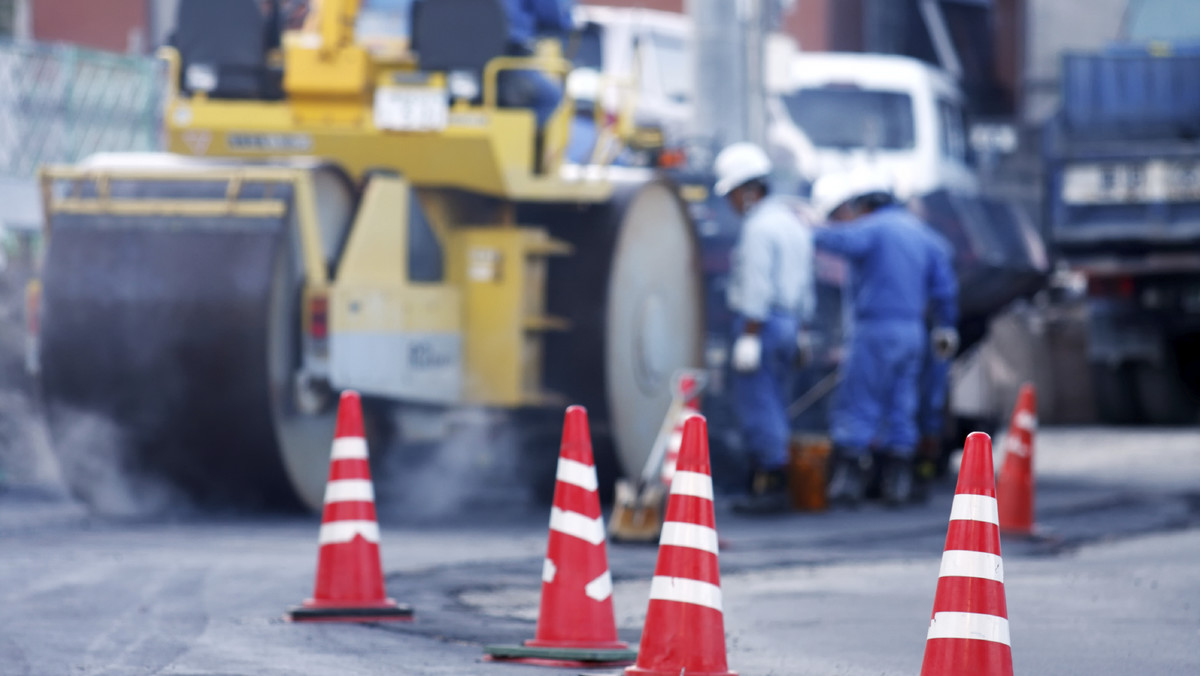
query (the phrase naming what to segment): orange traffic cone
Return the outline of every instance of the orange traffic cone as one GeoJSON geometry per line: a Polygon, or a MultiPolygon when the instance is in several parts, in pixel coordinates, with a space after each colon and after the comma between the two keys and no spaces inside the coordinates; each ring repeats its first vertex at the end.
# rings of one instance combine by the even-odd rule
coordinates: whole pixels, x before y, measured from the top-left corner
{"type": "Polygon", "coordinates": [[[1035,488],[1032,468],[1033,458],[1033,442],[1037,423],[1034,385],[1026,383],[1021,388],[1008,433],[1004,463],[999,476],[997,490],[1000,529],[1004,532],[1022,535],[1033,535],[1035,529],[1034,520],[1034,506],[1035,488]]]}
{"type": "Polygon", "coordinates": [[[1012,676],[1013,672],[1005,596],[990,436],[976,431],[968,436],[963,453],[927,639],[921,676],[957,676],[961,674],[976,676],[1012,676]]]}
{"type": "Polygon", "coordinates": [[[667,443],[666,453],[661,468],[660,478],[664,486],[669,486],[675,472],[682,443],[683,429],[686,422],[690,418],[700,414],[698,402],[700,389],[696,377],[686,373],[679,378],[677,395],[683,402],[683,406],[678,415],[674,429],[667,443]]]}
{"type": "Polygon", "coordinates": [[[631,664],[637,653],[618,640],[612,600],[612,581],[608,565],[605,535],[586,409],[578,405],[567,409],[557,470],[554,500],[550,518],[547,554],[543,567],[541,600],[535,638],[525,641],[524,646],[486,646],[485,651],[488,657],[551,666],[583,666],[631,664]]]}
{"type": "Polygon", "coordinates": [[[686,422],[678,465],[672,481],[665,521],[661,533],[655,574],[651,582],[650,599],[636,665],[625,670],[626,676],[737,676],[727,668],[718,558],[718,539],[715,527],[712,484],[708,452],[706,418],[697,414],[686,422]]]}
{"type": "Polygon", "coordinates": [[[354,621],[409,620],[413,613],[411,607],[399,605],[385,595],[373,487],[368,460],[368,448],[364,435],[360,396],[352,390],[341,394],[335,437],[332,447],[329,480],[326,487],[323,517],[319,535],[319,558],[313,597],[287,613],[286,618],[295,621],[354,621]]]}

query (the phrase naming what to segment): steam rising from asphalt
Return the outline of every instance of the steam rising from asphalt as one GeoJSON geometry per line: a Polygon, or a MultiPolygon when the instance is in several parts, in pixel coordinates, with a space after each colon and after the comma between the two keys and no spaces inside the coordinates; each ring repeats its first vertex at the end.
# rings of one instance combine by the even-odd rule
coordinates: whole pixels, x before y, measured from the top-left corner
{"type": "MultiPolygon", "coordinates": [[[[0,271],[0,490],[29,488],[64,501],[77,498],[95,515],[122,518],[160,518],[195,512],[196,507],[177,487],[158,476],[144,470],[135,451],[135,430],[124,429],[108,417],[89,411],[69,409],[57,402],[50,411],[36,393],[36,381],[25,373],[24,280],[0,271]]],[[[381,512],[404,520],[471,519],[527,508],[531,503],[530,480],[537,475],[551,484],[558,451],[556,434],[523,440],[510,417],[480,408],[422,417],[409,410],[390,414],[399,438],[387,448],[370,449],[376,461],[375,487],[381,512]],[[529,449],[529,443],[541,443],[545,448],[529,449]]],[[[172,387],[181,383],[179,373],[162,373],[162,394],[149,404],[159,404],[165,411],[143,409],[140,422],[152,425],[168,412],[172,387]]]]}
{"type": "Polygon", "coordinates": [[[28,395],[23,391],[13,387],[11,379],[6,378],[0,392],[0,484],[31,486],[41,489],[61,490],[61,477],[57,461],[53,457],[48,436],[28,395]]]}
{"type": "Polygon", "coordinates": [[[187,500],[162,479],[149,475],[139,467],[132,456],[130,444],[124,431],[107,418],[87,412],[58,410],[56,415],[55,449],[62,476],[75,490],[78,496],[95,513],[106,516],[119,517],[161,516],[187,510],[190,506],[187,500]]]}
{"type": "Polygon", "coordinates": [[[9,274],[0,274],[0,488],[20,488],[68,500],[73,486],[77,495],[94,514],[123,518],[159,515],[188,508],[187,501],[163,481],[148,476],[133,464],[124,432],[110,420],[91,413],[55,407],[55,433],[52,439],[43,408],[35,393],[35,380],[25,372],[24,282],[9,274]]]}
{"type": "MultiPolygon", "coordinates": [[[[379,508],[389,516],[406,520],[485,517],[490,514],[523,509],[530,505],[532,497],[529,487],[528,449],[523,448],[516,426],[510,419],[478,410],[457,411],[438,421],[421,421],[408,414],[396,413],[394,421],[397,430],[407,430],[405,440],[391,443],[382,461],[380,475],[375,480],[379,508]],[[430,422],[426,430],[416,430],[424,422],[430,422]]],[[[551,462],[556,462],[557,448],[548,453],[551,462]]]]}

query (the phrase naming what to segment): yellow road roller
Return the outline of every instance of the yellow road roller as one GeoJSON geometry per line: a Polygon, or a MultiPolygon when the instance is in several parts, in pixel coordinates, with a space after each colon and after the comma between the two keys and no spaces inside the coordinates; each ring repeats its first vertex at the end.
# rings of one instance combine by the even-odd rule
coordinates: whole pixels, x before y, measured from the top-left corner
{"type": "MultiPolygon", "coordinates": [[[[540,129],[530,109],[501,102],[503,72],[530,69],[561,79],[572,65],[553,53],[522,57],[505,56],[506,21],[500,0],[439,0],[414,3],[409,41],[362,44],[354,38],[358,0],[323,0],[303,29],[278,30],[253,0],[183,0],[172,45],[161,50],[166,69],[165,153],[96,155],[76,165],[45,167],[41,172],[47,243],[41,277],[39,353],[42,391],[54,440],[59,443],[83,413],[119,427],[126,461],[170,480],[197,499],[267,506],[322,505],[338,391],[355,389],[379,410],[547,412],[560,419],[563,405],[587,405],[598,447],[628,473],[640,470],[668,407],[673,373],[702,364],[703,292],[697,241],[678,188],[648,168],[572,165],[563,159],[575,106],[568,95],[540,129]]],[[[89,471],[66,472],[76,492],[86,496],[89,471]]],[[[557,446],[532,451],[552,476],[557,446]]]]}

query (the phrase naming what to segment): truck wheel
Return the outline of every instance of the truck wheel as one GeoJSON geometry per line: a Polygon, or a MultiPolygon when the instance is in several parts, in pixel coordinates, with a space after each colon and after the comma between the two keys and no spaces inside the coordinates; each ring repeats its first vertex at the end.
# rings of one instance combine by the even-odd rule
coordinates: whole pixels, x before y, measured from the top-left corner
{"type": "Polygon", "coordinates": [[[1093,389],[1098,416],[1102,423],[1116,425],[1132,425],[1143,421],[1135,387],[1136,383],[1132,366],[1124,363],[1115,365],[1092,363],[1092,371],[1093,389]]]}
{"type": "Polygon", "coordinates": [[[1134,367],[1137,387],[1142,412],[1146,422],[1156,425],[1184,425],[1196,423],[1200,417],[1200,408],[1196,399],[1181,378],[1179,370],[1172,360],[1161,364],[1138,364],[1134,367]]]}

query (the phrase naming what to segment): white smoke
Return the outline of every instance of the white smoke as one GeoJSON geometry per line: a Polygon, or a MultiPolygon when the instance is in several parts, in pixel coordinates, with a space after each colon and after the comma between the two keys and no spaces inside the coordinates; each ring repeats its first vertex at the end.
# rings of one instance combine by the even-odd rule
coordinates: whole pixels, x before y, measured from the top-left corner
{"type": "MultiPolygon", "coordinates": [[[[397,518],[418,520],[459,516],[525,508],[530,504],[529,475],[522,455],[530,449],[522,448],[518,427],[506,415],[477,409],[424,414],[411,411],[399,412],[393,417],[398,436],[383,452],[379,475],[375,479],[380,509],[397,518]]],[[[550,462],[556,462],[556,449],[549,452],[550,462]]]]}
{"type": "Polygon", "coordinates": [[[24,361],[25,349],[24,280],[10,274],[0,276],[0,486],[18,487],[82,501],[93,514],[117,517],[142,517],[186,508],[187,500],[163,482],[149,477],[132,462],[126,437],[116,425],[101,416],[59,408],[55,408],[53,434],[37,393],[36,378],[27,374],[24,361]]]}
{"type": "Polygon", "coordinates": [[[149,474],[140,466],[124,431],[110,420],[102,416],[80,411],[55,410],[53,446],[61,475],[76,497],[86,504],[91,512],[98,515],[121,518],[138,518],[183,512],[192,509],[189,500],[162,478],[149,474]]]}
{"type": "Polygon", "coordinates": [[[63,486],[58,464],[53,456],[47,432],[36,409],[27,393],[18,389],[7,387],[0,390],[0,484],[27,486],[45,490],[62,491],[63,486]]]}

